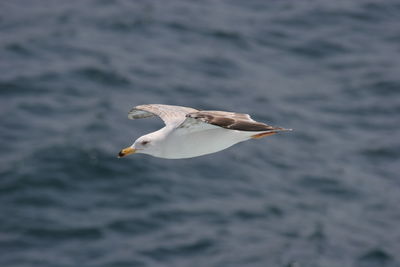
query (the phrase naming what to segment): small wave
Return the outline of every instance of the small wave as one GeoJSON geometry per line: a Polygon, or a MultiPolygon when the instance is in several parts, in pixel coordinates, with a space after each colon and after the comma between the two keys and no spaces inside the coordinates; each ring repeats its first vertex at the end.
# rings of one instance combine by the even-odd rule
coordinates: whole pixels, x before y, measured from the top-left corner
{"type": "Polygon", "coordinates": [[[77,74],[82,77],[89,80],[96,82],[96,83],[112,85],[117,86],[125,86],[130,84],[130,80],[126,77],[119,74],[114,71],[111,71],[102,69],[95,67],[85,67],[87,68],[82,68],[76,71],[77,74]]]}
{"type": "Polygon", "coordinates": [[[179,256],[197,255],[199,253],[203,253],[208,251],[213,248],[216,244],[214,240],[205,238],[202,238],[191,242],[180,244],[170,244],[167,246],[162,246],[149,250],[142,251],[142,255],[143,254],[157,260],[165,260],[169,258],[173,258],[179,256]]]}
{"type": "Polygon", "coordinates": [[[379,248],[375,249],[373,249],[368,251],[363,254],[358,258],[358,262],[360,267],[368,267],[385,266],[389,267],[392,266],[396,266],[394,261],[393,256],[383,249],[379,248]]]}
{"type": "Polygon", "coordinates": [[[63,228],[53,228],[49,226],[48,227],[38,228],[29,228],[25,230],[24,234],[30,237],[34,237],[47,240],[53,240],[57,241],[64,240],[76,239],[83,240],[91,240],[96,239],[94,240],[100,239],[103,235],[102,231],[98,228],[90,227],[68,228],[67,227],[63,228]]]}

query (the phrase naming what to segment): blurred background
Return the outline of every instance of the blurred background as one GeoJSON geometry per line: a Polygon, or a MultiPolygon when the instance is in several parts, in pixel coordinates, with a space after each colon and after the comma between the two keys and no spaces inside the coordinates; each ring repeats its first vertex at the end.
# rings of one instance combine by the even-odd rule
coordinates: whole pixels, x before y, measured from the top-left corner
{"type": "Polygon", "coordinates": [[[186,0],[115,1],[103,0],[75,1],[17,1],[0,2],[0,266],[175,266],[280,266],[287,267],[400,266],[400,137],[400,3],[394,0],[378,1],[369,0],[337,1],[313,0],[296,1],[186,0]],[[295,129],[291,132],[240,144],[219,153],[186,160],[167,160],[138,154],[117,160],[118,150],[131,144],[138,137],[163,126],[160,119],[129,121],[126,114],[133,106],[146,103],[176,104],[203,109],[235,111],[252,114],[253,118],[270,124],[295,129]]]}

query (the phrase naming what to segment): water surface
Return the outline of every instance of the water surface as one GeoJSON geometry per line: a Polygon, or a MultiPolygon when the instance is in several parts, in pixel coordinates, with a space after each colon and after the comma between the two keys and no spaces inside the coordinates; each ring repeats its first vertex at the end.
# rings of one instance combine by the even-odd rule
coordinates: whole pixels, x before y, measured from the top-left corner
{"type": "Polygon", "coordinates": [[[177,1],[42,1],[29,2],[17,0],[0,3],[0,122],[0,266],[7,266],[258,266],[341,267],[346,266],[400,266],[400,193],[399,167],[400,149],[400,80],[399,33],[400,5],[395,1],[177,1]],[[160,120],[131,121],[126,118],[129,108],[142,103],[159,103],[185,105],[203,109],[230,110],[251,114],[255,119],[296,131],[240,144],[222,152],[193,159],[164,160],[138,154],[119,160],[115,155],[139,136],[163,126],[160,120]]]}

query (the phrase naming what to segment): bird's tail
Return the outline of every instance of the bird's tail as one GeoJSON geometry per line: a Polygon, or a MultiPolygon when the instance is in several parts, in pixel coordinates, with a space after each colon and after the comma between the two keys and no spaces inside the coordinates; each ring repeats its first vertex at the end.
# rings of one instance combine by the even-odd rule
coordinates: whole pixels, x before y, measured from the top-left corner
{"type": "Polygon", "coordinates": [[[273,135],[279,132],[290,131],[292,131],[292,129],[288,129],[279,127],[274,127],[273,129],[260,133],[256,134],[251,136],[251,138],[255,139],[259,139],[264,137],[273,135]]]}

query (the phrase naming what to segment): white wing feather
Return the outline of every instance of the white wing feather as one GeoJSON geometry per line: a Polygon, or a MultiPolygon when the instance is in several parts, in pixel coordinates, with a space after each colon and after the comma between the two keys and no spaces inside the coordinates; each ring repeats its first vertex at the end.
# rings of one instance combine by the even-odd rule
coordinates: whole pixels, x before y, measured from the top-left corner
{"type": "Polygon", "coordinates": [[[182,123],[186,118],[186,114],[199,111],[199,110],[188,107],[170,105],[156,104],[149,104],[145,105],[140,105],[133,108],[128,114],[128,119],[137,119],[150,117],[157,116],[161,118],[167,126],[171,126],[175,127],[182,123]]]}

